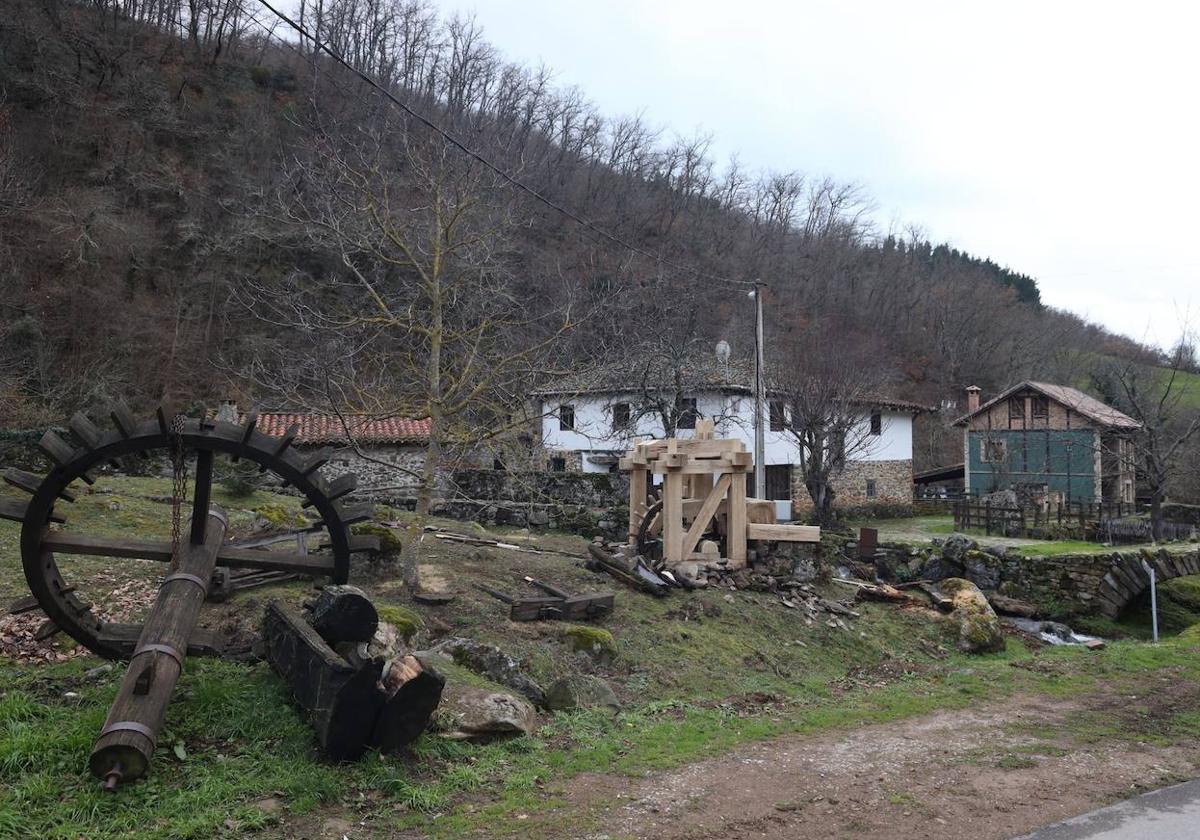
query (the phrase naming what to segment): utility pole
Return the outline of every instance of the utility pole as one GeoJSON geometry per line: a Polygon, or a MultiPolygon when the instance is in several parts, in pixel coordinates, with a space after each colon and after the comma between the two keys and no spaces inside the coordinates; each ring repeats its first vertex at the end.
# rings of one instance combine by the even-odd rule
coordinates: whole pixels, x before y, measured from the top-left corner
{"type": "Polygon", "coordinates": [[[756,309],[755,334],[755,369],[754,470],[754,495],[758,498],[766,498],[764,417],[765,397],[764,344],[763,313],[763,284],[756,278],[754,291],[749,294],[754,297],[756,309]]]}

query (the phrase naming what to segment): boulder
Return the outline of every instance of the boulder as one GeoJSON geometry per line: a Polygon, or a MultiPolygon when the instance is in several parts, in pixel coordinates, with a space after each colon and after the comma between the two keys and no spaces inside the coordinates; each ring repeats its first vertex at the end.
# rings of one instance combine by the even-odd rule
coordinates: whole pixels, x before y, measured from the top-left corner
{"type": "Polygon", "coordinates": [[[989,594],[989,601],[997,613],[1031,619],[1036,618],[1038,611],[1037,607],[1019,599],[998,593],[989,594]]]}
{"type": "Polygon", "coordinates": [[[953,615],[960,621],[959,648],[968,653],[986,653],[1002,651],[1006,645],[1000,621],[982,591],[971,581],[960,578],[951,578],[941,581],[939,587],[943,594],[951,598],[953,606],[953,615]]]}
{"type": "Polygon", "coordinates": [[[620,704],[614,692],[607,682],[595,676],[579,674],[561,678],[551,685],[546,694],[546,708],[555,711],[569,711],[578,709],[597,708],[605,709],[615,713],[620,710],[620,704]]]}
{"type": "Polygon", "coordinates": [[[462,684],[448,683],[443,690],[440,703],[434,715],[435,726],[445,737],[470,740],[488,740],[498,737],[532,734],[536,727],[536,712],[529,702],[515,695],[462,684]]]}
{"type": "Polygon", "coordinates": [[[994,590],[1000,585],[1001,571],[1001,565],[997,558],[988,552],[972,549],[965,552],[962,559],[963,571],[963,576],[977,585],[980,589],[990,591],[994,590]]]}
{"type": "Polygon", "coordinates": [[[461,666],[481,675],[498,684],[517,691],[538,706],[545,706],[545,693],[539,684],[522,672],[518,662],[496,646],[461,637],[452,637],[437,644],[428,652],[446,656],[461,666]]]}
{"type": "Polygon", "coordinates": [[[943,559],[953,563],[961,563],[964,557],[968,551],[979,550],[978,542],[964,535],[956,533],[947,538],[941,545],[941,555],[943,559]]]}
{"type": "Polygon", "coordinates": [[[578,656],[583,657],[595,664],[603,666],[611,665],[617,654],[615,639],[609,631],[599,628],[588,626],[569,626],[563,632],[564,640],[578,656]]]}
{"type": "Polygon", "coordinates": [[[965,570],[962,564],[935,554],[929,558],[921,569],[920,576],[931,581],[939,581],[949,578],[956,578],[964,576],[965,570]]]}

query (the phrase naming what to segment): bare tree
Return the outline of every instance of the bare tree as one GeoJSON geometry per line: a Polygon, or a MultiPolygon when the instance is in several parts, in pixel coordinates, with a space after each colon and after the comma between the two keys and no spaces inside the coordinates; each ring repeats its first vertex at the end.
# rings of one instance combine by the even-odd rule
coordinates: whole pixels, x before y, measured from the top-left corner
{"type": "Polygon", "coordinates": [[[871,452],[882,429],[872,429],[872,409],[888,376],[865,339],[860,344],[847,336],[840,336],[827,324],[817,324],[789,343],[784,352],[768,360],[768,384],[775,400],[783,403],[783,429],[796,446],[797,467],[814,506],[814,516],[821,525],[829,525],[834,521],[835,481],[847,463],[871,452]]]}
{"type": "Polygon", "coordinates": [[[1187,375],[1189,341],[1181,339],[1164,366],[1150,366],[1130,361],[1111,359],[1093,377],[1094,385],[1113,400],[1119,408],[1142,424],[1142,430],[1130,438],[1140,482],[1149,495],[1152,533],[1156,541],[1163,537],[1163,508],[1170,487],[1181,470],[1191,466],[1185,462],[1189,444],[1200,431],[1200,412],[1193,382],[1187,375]]]}
{"type": "Polygon", "coordinates": [[[420,143],[409,133],[384,124],[372,132],[320,133],[311,158],[295,163],[288,190],[279,198],[288,230],[299,231],[309,248],[339,256],[323,277],[297,272],[275,281],[248,280],[242,295],[252,311],[267,322],[305,331],[311,338],[299,353],[290,346],[290,367],[302,373],[271,382],[269,376],[255,376],[261,384],[283,390],[289,402],[321,400],[333,411],[428,418],[430,433],[419,475],[395,466],[416,484],[416,519],[405,565],[405,577],[415,586],[415,564],[422,527],[439,492],[439,477],[458,456],[529,429],[525,397],[539,380],[556,372],[555,347],[577,323],[570,295],[531,315],[503,253],[516,205],[497,177],[436,142],[420,143]]]}

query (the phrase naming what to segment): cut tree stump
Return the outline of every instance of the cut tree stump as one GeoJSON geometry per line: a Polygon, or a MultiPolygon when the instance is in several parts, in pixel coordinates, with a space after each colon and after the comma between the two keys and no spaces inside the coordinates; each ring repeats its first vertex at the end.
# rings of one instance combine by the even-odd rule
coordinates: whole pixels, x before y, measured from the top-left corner
{"type": "Polygon", "coordinates": [[[309,609],[309,620],[313,629],[331,646],[341,642],[357,642],[370,640],[378,627],[378,614],[374,605],[364,592],[356,587],[348,585],[333,585],[324,587],[309,609]]]}
{"type": "Polygon", "coordinates": [[[425,729],[440,700],[445,681],[441,675],[425,667],[412,654],[393,658],[385,665],[380,682],[382,694],[387,697],[372,734],[371,745],[385,752],[393,752],[415,740],[425,729]]]}

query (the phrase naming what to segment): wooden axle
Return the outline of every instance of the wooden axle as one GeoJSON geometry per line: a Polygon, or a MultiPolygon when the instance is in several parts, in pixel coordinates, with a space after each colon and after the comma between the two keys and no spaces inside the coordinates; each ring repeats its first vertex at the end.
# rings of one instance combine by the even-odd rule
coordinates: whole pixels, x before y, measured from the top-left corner
{"type": "Polygon", "coordinates": [[[119,783],[139,778],[145,773],[154,750],[168,704],[181,671],[188,647],[227,529],[227,518],[219,508],[208,509],[204,525],[190,527],[191,534],[203,534],[203,542],[182,544],[177,564],[163,582],[137,643],[124,678],[90,758],[89,767],[94,776],[103,779],[106,790],[114,790],[119,783]]]}

